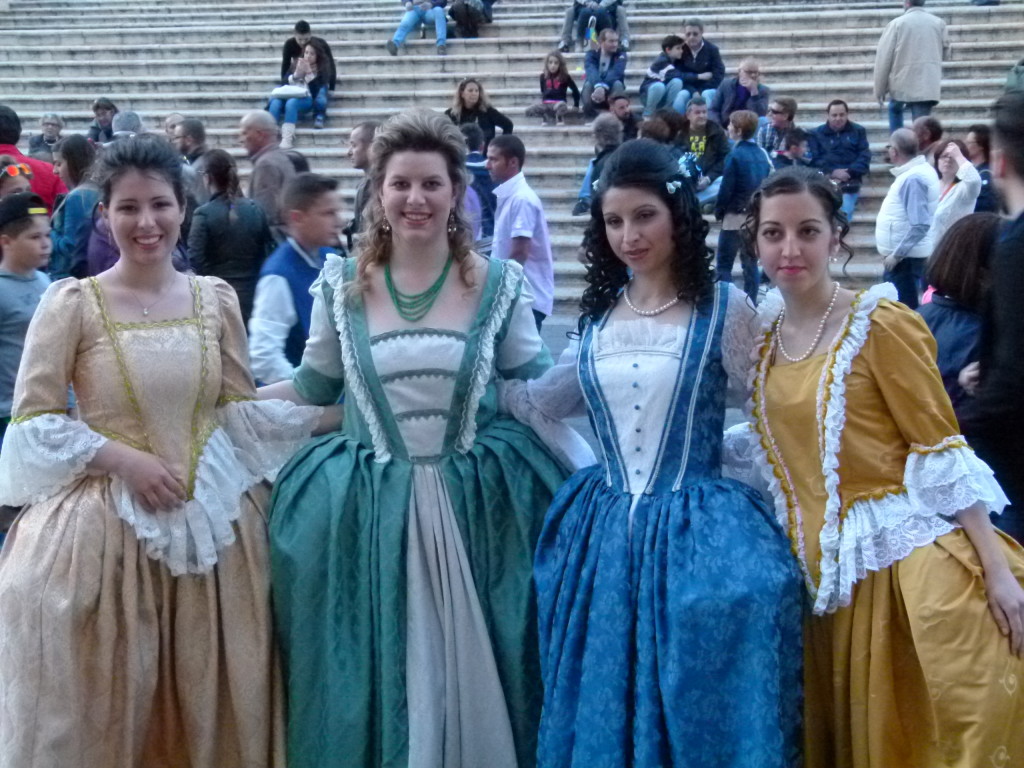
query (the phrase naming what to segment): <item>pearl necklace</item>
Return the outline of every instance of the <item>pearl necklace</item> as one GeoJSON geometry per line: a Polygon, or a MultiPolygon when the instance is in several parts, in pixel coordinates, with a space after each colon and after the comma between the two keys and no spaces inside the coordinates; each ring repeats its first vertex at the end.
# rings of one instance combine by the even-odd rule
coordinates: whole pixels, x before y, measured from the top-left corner
{"type": "Polygon", "coordinates": [[[677,304],[681,299],[677,296],[667,303],[657,308],[650,310],[643,310],[636,307],[631,301],[629,295],[629,283],[624,287],[623,296],[626,304],[635,314],[646,317],[652,317],[660,314],[677,304]]]}
{"type": "Polygon", "coordinates": [[[785,306],[780,313],[777,322],[777,330],[775,335],[778,349],[786,360],[792,363],[797,363],[808,359],[821,341],[826,325],[835,305],[839,290],[839,284],[835,283],[830,302],[818,325],[817,332],[810,346],[805,353],[797,357],[793,357],[786,351],[782,338],[782,328],[785,317],[785,306]]]}

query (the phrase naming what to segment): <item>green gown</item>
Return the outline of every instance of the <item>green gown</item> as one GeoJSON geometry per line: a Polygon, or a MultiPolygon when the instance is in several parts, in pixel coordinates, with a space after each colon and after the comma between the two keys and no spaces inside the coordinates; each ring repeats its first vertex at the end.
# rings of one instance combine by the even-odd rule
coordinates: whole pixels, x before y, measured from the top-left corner
{"type": "Polygon", "coordinates": [[[550,366],[550,358],[534,326],[528,283],[515,262],[489,262],[479,310],[467,331],[421,327],[370,334],[360,299],[345,298],[344,283],[354,277],[355,261],[333,257],[313,290],[315,299],[309,346],[294,381],[297,392],[313,403],[328,404],[345,395],[344,428],[300,451],[278,477],[271,515],[272,583],[278,635],[284,655],[288,706],[288,743],[290,768],[381,766],[420,768],[533,766],[541,701],[534,590],[530,579],[533,553],[546,507],[567,473],[529,428],[498,412],[497,380],[535,378],[550,366]]]}

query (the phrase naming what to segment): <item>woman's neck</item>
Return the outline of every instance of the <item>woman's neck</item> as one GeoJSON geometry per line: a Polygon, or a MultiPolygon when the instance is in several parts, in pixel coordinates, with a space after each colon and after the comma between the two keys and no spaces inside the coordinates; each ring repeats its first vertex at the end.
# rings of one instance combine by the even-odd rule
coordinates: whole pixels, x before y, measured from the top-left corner
{"type": "Polygon", "coordinates": [[[655,275],[646,275],[635,274],[628,285],[630,299],[634,305],[647,309],[664,304],[676,297],[678,293],[671,275],[666,272],[655,275]]]}
{"type": "Polygon", "coordinates": [[[404,246],[401,242],[394,242],[389,259],[391,271],[395,273],[408,275],[414,279],[417,275],[430,280],[436,278],[438,272],[443,269],[444,265],[450,254],[449,245],[446,240],[440,243],[417,247],[404,246]]]}
{"type": "Polygon", "coordinates": [[[834,281],[828,279],[805,291],[797,293],[793,292],[781,291],[785,302],[786,321],[801,326],[805,323],[819,323],[822,317],[829,307],[836,289],[834,281]]]}
{"type": "Polygon", "coordinates": [[[114,269],[121,283],[129,288],[137,290],[158,291],[163,289],[168,283],[176,278],[177,273],[173,266],[171,256],[164,260],[150,265],[139,265],[120,259],[115,265],[114,269]]]}

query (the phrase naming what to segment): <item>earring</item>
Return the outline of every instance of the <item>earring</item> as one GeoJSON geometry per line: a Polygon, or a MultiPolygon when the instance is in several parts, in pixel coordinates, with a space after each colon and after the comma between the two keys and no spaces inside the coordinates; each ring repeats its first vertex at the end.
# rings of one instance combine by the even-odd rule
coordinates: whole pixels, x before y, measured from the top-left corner
{"type": "Polygon", "coordinates": [[[387,235],[391,233],[392,229],[390,224],[386,218],[382,215],[381,219],[382,223],[381,223],[380,227],[383,233],[387,235]]]}
{"type": "Polygon", "coordinates": [[[455,234],[458,230],[458,226],[455,218],[454,211],[450,211],[448,222],[447,230],[449,235],[455,234]]]}

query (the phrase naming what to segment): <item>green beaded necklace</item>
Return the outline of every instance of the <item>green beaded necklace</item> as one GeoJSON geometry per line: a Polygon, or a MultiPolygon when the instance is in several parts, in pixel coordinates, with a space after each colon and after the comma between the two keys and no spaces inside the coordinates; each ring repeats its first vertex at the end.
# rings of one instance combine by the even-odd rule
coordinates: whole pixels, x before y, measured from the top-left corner
{"type": "Polygon", "coordinates": [[[436,300],[443,286],[454,258],[449,254],[445,265],[438,279],[423,292],[415,294],[405,294],[396,289],[391,274],[390,264],[385,265],[385,279],[388,292],[399,315],[408,322],[418,322],[429,312],[436,300]]]}

